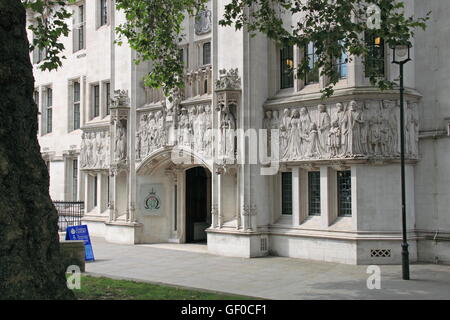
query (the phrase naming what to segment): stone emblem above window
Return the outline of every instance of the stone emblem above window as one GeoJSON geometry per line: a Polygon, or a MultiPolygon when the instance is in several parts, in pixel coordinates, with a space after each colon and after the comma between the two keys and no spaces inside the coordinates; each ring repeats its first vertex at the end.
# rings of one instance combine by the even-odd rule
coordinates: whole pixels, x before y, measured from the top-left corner
{"type": "Polygon", "coordinates": [[[205,11],[201,11],[196,15],[195,22],[195,34],[198,35],[202,35],[210,32],[211,30],[211,11],[209,10],[203,10],[205,11]]]}

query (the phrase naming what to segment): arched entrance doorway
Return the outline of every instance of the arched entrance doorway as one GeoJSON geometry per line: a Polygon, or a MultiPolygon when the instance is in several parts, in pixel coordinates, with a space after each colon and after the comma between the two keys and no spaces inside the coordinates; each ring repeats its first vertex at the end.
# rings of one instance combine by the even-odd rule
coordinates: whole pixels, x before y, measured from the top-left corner
{"type": "Polygon", "coordinates": [[[185,226],[186,238],[186,243],[199,242],[206,242],[207,239],[205,230],[211,225],[211,182],[210,171],[200,166],[186,170],[185,175],[185,206],[186,222],[185,226]]]}

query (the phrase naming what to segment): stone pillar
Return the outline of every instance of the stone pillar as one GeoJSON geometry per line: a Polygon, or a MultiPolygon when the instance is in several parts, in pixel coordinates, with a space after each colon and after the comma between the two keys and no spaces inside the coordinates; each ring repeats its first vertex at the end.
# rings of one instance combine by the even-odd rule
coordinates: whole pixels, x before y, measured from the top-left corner
{"type": "Polygon", "coordinates": [[[118,208],[126,208],[126,221],[130,222],[133,217],[130,214],[134,215],[134,204],[130,206],[129,184],[130,182],[130,149],[134,149],[134,140],[129,138],[133,134],[130,134],[129,122],[129,116],[130,112],[129,103],[128,92],[121,90],[114,90],[114,97],[111,102],[110,141],[110,158],[111,188],[113,202],[110,206],[110,217],[111,221],[115,221],[121,213],[118,208]],[[118,177],[121,173],[125,173],[127,184],[127,196],[123,199],[118,198],[117,186],[117,181],[118,177]],[[127,201],[124,203],[119,204],[119,201],[127,201]]]}
{"type": "Polygon", "coordinates": [[[326,166],[321,166],[320,169],[320,198],[321,212],[322,226],[323,228],[327,228],[330,224],[330,218],[329,214],[330,208],[330,201],[329,197],[330,193],[329,176],[329,168],[326,166]]]}
{"type": "Polygon", "coordinates": [[[87,97],[86,86],[86,76],[82,76],[80,79],[80,127],[84,126],[88,119],[88,114],[86,106],[86,99],[90,99],[87,97]]]}
{"type": "Polygon", "coordinates": [[[297,226],[300,224],[300,171],[300,167],[296,167],[292,169],[292,225],[297,226]]]}
{"type": "Polygon", "coordinates": [[[89,192],[90,188],[89,179],[89,174],[86,172],[83,173],[84,184],[85,186],[84,193],[85,207],[84,205],[85,215],[90,211],[91,207],[91,198],[89,192]]]}
{"type": "MultiPolygon", "coordinates": [[[[239,128],[245,129],[244,121],[241,113],[243,112],[239,106],[241,97],[241,80],[236,69],[231,69],[228,71],[224,69],[219,71],[219,78],[216,82],[215,91],[215,110],[214,127],[217,133],[215,139],[216,141],[214,150],[217,178],[218,227],[221,228],[223,224],[224,211],[223,192],[223,183],[230,183],[230,179],[224,178],[222,175],[231,173],[235,174],[237,166],[236,157],[235,141],[242,145],[242,141],[237,141],[235,135],[236,129],[239,128]]],[[[247,179],[242,178],[245,174],[249,180],[250,174],[250,168],[243,170],[244,165],[240,165],[238,172],[238,183],[235,184],[235,195],[239,189],[240,198],[239,203],[236,207],[236,228],[239,229],[243,225],[245,230],[253,228],[248,222],[249,217],[248,212],[244,209],[244,205],[252,206],[250,197],[251,187],[250,183],[246,183],[247,179]]]]}

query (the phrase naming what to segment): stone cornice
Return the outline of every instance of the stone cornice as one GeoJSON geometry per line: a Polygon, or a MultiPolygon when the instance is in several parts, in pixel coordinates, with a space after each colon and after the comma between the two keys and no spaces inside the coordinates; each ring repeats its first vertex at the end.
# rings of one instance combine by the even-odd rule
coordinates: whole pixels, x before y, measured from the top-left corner
{"type": "MultiPolygon", "coordinates": [[[[363,99],[367,100],[374,99],[382,99],[393,100],[398,99],[399,95],[398,90],[389,90],[381,91],[378,89],[371,87],[349,87],[351,88],[336,89],[333,96],[323,101],[321,99],[322,94],[319,92],[305,94],[301,92],[295,92],[288,94],[287,93],[276,95],[267,99],[263,106],[265,109],[282,108],[294,105],[297,106],[307,106],[322,103],[334,103],[338,102],[363,99]]],[[[405,91],[405,96],[407,100],[418,101],[422,96],[419,92],[414,89],[407,88],[405,91]]]]}

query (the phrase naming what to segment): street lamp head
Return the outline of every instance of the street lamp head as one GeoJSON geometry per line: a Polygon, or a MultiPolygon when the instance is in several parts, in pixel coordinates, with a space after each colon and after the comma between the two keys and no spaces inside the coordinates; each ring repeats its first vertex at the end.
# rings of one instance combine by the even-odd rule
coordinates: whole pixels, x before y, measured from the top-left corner
{"type": "Polygon", "coordinates": [[[410,44],[399,44],[392,47],[393,51],[393,63],[400,64],[405,63],[411,60],[410,56],[411,46],[410,44]]]}

